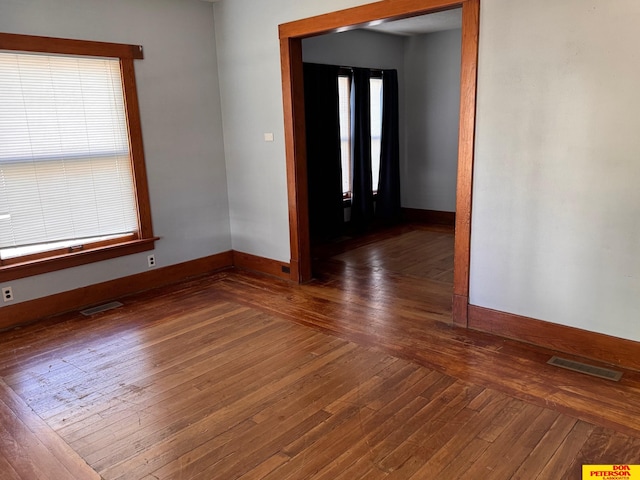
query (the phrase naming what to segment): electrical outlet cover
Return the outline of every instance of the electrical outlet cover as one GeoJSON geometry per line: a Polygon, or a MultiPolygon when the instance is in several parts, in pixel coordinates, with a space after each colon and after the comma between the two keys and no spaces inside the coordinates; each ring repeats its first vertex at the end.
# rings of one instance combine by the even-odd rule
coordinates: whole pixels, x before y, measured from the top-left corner
{"type": "Polygon", "coordinates": [[[3,300],[4,302],[8,302],[13,300],[13,295],[12,288],[10,287],[3,287],[2,290],[2,294],[3,300]]]}

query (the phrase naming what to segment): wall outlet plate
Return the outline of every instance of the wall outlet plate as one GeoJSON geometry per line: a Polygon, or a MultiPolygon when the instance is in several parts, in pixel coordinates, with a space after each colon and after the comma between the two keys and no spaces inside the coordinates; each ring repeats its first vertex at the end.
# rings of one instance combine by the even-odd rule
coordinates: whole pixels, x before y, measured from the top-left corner
{"type": "Polygon", "coordinates": [[[9,302],[14,300],[13,294],[12,287],[8,286],[9,287],[4,287],[0,290],[2,290],[2,296],[4,303],[9,302]]]}

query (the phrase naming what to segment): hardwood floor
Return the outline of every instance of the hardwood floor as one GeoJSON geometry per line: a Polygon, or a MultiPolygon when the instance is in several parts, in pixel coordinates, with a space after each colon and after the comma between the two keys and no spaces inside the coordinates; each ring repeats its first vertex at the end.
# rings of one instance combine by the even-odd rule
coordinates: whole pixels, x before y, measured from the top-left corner
{"type": "Polygon", "coordinates": [[[364,269],[389,271],[405,275],[438,281],[448,285],[450,295],[453,283],[453,262],[454,236],[453,227],[439,226],[429,226],[418,224],[403,224],[366,235],[353,237],[346,237],[336,242],[318,247],[314,251],[316,258],[314,271],[318,273],[326,269],[329,264],[337,262],[350,266],[364,269]]]}
{"type": "Polygon", "coordinates": [[[447,242],[448,232],[406,229],[395,241],[384,234],[334,245],[330,260],[318,266],[318,279],[302,287],[256,274],[228,271],[123,299],[123,307],[89,317],[73,313],[0,334],[0,477],[28,479],[102,478],[107,479],[433,479],[580,479],[581,464],[640,463],[640,375],[626,370],[621,382],[611,382],[552,367],[544,363],[554,352],[449,326],[451,288],[446,270],[446,247],[432,257],[434,266],[415,267],[427,257],[394,253],[393,244],[421,249],[427,236],[433,240],[432,253],[447,242]]]}

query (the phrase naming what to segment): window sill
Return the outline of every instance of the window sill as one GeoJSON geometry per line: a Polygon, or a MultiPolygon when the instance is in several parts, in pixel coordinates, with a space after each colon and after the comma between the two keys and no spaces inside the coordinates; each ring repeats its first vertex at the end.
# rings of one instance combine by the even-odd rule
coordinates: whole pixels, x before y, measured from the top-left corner
{"type": "Polygon", "coordinates": [[[128,255],[145,251],[153,250],[158,236],[146,239],[141,239],[69,253],[45,258],[6,265],[0,267],[0,283],[12,280],[46,273],[128,255]]]}
{"type": "MultiPolygon", "coordinates": [[[[343,196],[343,208],[348,208],[352,206],[352,198],[350,194],[347,196],[343,196]]],[[[377,199],[378,194],[376,190],[374,193],[373,191],[373,197],[374,203],[377,199]]]]}

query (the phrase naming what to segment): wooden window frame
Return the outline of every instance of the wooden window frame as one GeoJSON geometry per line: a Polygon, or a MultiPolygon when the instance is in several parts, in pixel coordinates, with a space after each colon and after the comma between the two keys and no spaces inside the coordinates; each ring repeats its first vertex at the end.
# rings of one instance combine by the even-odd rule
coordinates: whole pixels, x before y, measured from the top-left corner
{"type": "Polygon", "coordinates": [[[156,238],[153,233],[150,204],[141,128],[134,65],[134,60],[143,58],[142,46],[14,34],[0,33],[0,50],[36,53],[115,58],[119,59],[129,137],[131,166],[135,193],[139,229],[135,234],[107,241],[98,242],[9,259],[0,263],[0,282],[36,275],[141,252],[154,249],[156,238]]]}

